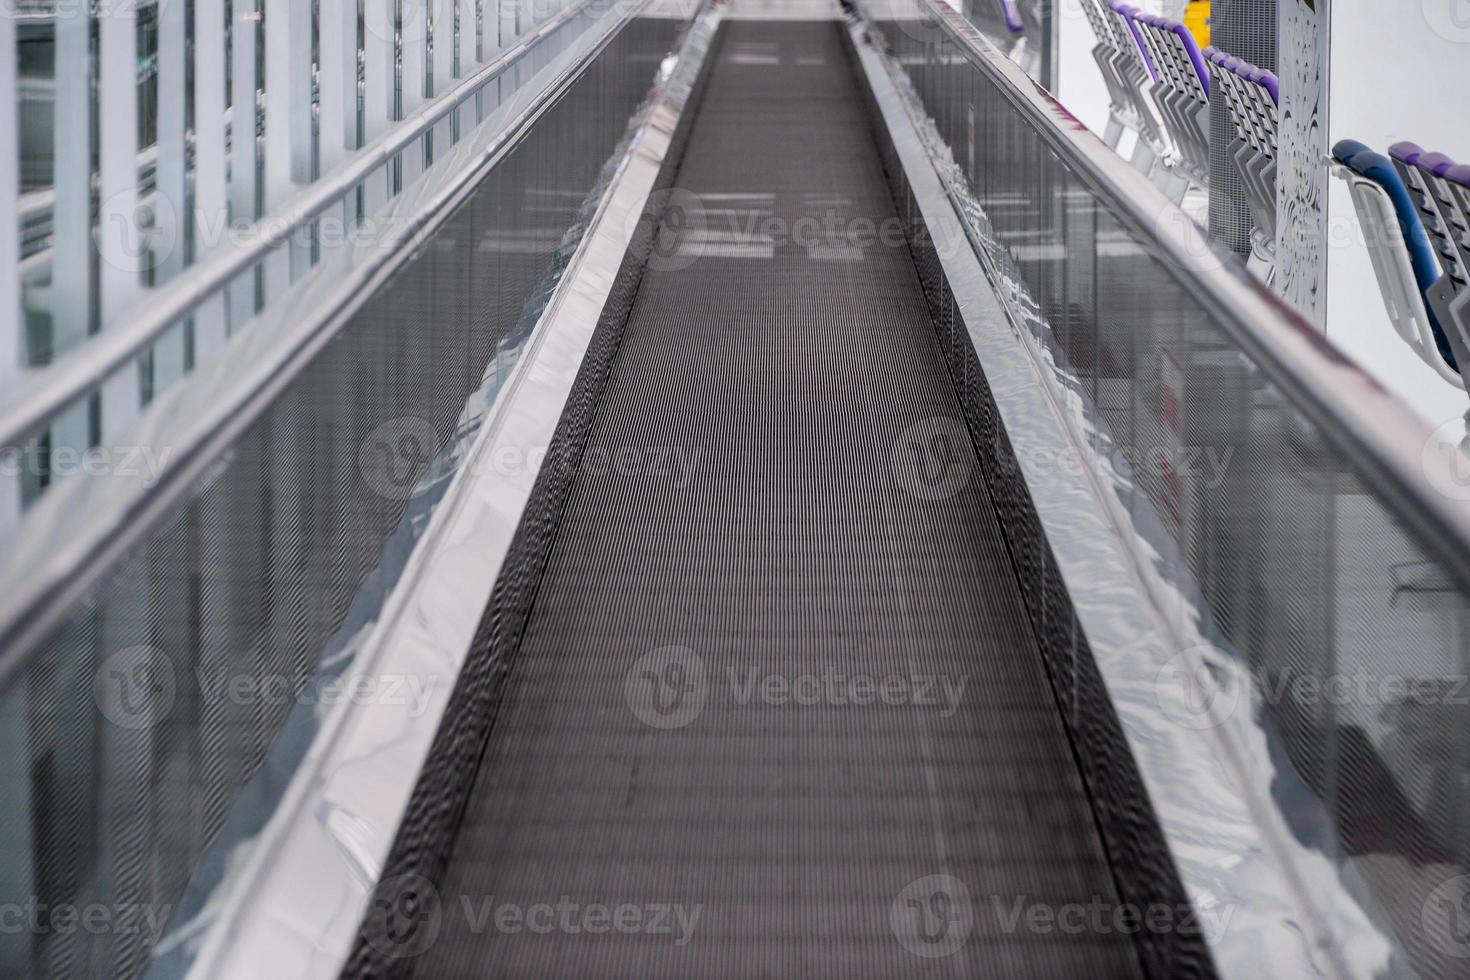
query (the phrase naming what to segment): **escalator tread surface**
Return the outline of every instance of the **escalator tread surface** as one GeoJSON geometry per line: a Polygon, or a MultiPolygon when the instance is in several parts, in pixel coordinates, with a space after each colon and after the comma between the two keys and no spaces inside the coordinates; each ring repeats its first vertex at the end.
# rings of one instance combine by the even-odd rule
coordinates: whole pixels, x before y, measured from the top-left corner
{"type": "Polygon", "coordinates": [[[416,977],[1131,976],[1138,956],[1125,933],[1032,928],[1031,909],[1117,902],[1108,866],[907,248],[890,233],[899,225],[837,22],[729,22],[669,200],[677,247],[657,249],[646,270],[596,414],[439,894],[443,912],[435,940],[413,967],[416,977]]]}

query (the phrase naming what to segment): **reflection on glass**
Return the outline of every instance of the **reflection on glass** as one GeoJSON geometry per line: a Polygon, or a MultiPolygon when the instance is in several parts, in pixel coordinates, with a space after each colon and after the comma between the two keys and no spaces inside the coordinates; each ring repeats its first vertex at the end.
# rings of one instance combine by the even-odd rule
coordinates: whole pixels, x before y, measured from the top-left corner
{"type": "Polygon", "coordinates": [[[1342,886],[1399,942],[1404,964],[1426,977],[1455,974],[1470,951],[1465,915],[1470,896],[1470,597],[1406,530],[1356,472],[1185,286],[1193,270],[1172,266],[1072,173],[989,78],[915,1],[895,0],[879,21],[886,39],[973,196],[981,237],[995,267],[1021,287],[1035,338],[1085,395],[1102,450],[1125,479],[1117,491],[1161,577],[1190,601],[1168,612],[1181,628],[1198,626],[1250,672],[1261,726],[1273,735],[1278,765],[1272,792],[1291,833],[1338,864],[1342,886]]]}
{"type": "Polygon", "coordinates": [[[0,867],[0,904],[33,917],[25,929],[0,929],[0,976],[131,976],[181,974],[212,890],[241,859],[283,792],[333,701],[328,684],[354,657],[554,289],[628,129],[680,24],[672,19],[632,21],[418,253],[353,318],[224,454],[184,505],[116,566],[109,578],[0,689],[0,829],[8,842],[0,867]],[[96,928],[65,928],[72,909],[93,914],[96,928]]]}

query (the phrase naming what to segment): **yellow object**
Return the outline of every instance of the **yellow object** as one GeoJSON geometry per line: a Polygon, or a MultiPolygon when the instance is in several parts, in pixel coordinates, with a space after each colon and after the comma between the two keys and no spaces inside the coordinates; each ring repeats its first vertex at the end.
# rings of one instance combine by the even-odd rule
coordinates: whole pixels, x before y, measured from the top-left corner
{"type": "Polygon", "coordinates": [[[1209,46],[1211,42],[1210,19],[1211,0],[1195,0],[1187,7],[1184,18],[1184,22],[1195,38],[1201,49],[1209,46]]]}

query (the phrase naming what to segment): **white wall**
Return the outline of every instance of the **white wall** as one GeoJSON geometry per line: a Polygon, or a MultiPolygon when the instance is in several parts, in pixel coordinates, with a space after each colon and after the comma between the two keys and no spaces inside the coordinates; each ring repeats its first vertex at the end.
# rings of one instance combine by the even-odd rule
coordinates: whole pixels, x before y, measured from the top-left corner
{"type": "MultiPolygon", "coordinates": [[[[1104,133],[1108,120],[1108,92],[1091,52],[1096,43],[1095,36],[1079,0],[1055,0],[1058,40],[1058,98],[1089,130],[1100,136],[1104,133]]],[[[1179,19],[1188,0],[1133,0],[1133,5],[1142,10],[1179,19]]]]}
{"type": "Polygon", "coordinates": [[[1055,10],[1057,33],[1058,99],[1091,131],[1100,136],[1104,133],[1108,119],[1108,96],[1106,87],[1091,52],[1097,41],[1079,0],[1057,0],[1055,10]]]}

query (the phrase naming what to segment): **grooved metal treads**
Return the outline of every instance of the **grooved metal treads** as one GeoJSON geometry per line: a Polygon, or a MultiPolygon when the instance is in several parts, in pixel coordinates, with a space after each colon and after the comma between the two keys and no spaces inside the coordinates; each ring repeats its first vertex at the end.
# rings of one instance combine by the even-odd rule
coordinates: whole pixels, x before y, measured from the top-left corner
{"type": "Polygon", "coordinates": [[[726,35],[586,445],[439,896],[437,932],[412,969],[418,977],[1121,976],[1139,969],[1131,938],[1121,930],[1036,931],[1025,916],[1033,905],[1117,903],[1101,846],[879,161],[836,23],[733,23],[726,35]],[[905,916],[931,913],[932,875],[952,876],[968,894],[969,937],[946,956],[942,929],[905,933],[905,916]],[[550,930],[531,928],[540,905],[555,910],[550,930]],[[666,906],[668,931],[651,928],[666,906]]]}

